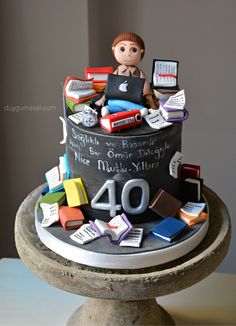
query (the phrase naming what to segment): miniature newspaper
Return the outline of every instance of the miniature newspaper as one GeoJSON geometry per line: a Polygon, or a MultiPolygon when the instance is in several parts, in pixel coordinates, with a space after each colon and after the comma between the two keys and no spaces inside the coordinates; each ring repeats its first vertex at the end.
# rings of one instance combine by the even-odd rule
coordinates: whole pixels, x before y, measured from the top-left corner
{"type": "Polygon", "coordinates": [[[154,110],[149,114],[144,117],[144,118],[151,128],[159,130],[161,129],[169,126],[173,124],[171,122],[167,122],[162,116],[160,112],[160,110],[154,110]]]}

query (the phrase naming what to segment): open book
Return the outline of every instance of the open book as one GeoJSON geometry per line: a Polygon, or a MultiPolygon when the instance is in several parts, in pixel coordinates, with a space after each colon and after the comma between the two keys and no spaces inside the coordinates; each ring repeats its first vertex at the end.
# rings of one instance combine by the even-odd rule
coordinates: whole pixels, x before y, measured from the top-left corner
{"type": "Polygon", "coordinates": [[[64,154],[64,156],[59,157],[59,165],[46,172],[45,176],[48,184],[49,190],[51,192],[59,191],[59,190],[63,189],[63,181],[69,178],[69,169],[66,154],[64,154]]]}
{"type": "Polygon", "coordinates": [[[154,59],[153,62],[153,74],[152,79],[153,87],[156,88],[177,88],[178,90],[178,61],[170,60],[166,60],[154,59]]]}
{"type": "Polygon", "coordinates": [[[95,221],[89,221],[90,225],[92,226],[99,236],[104,236],[108,238],[111,242],[116,243],[120,243],[133,228],[133,227],[124,213],[120,214],[122,215],[118,215],[113,218],[109,223],[107,223],[101,220],[96,219],[95,221]]]}

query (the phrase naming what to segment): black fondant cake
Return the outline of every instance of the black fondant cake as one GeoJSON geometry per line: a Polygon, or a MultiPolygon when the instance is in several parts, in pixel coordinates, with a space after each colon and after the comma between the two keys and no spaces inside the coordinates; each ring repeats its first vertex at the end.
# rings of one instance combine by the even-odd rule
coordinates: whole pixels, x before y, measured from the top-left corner
{"type": "MultiPolygon", "coordinates": [[[[153,197],[160,187],[179,199],[180,195],[180,177],[175,178],[170,175],[169,170],[169,165],[172,157],[177,151],[181,152],[181,144],[182,124],[178,123],[159,131],[152,130],[145,122],[140,126],[124,130],[114,134],[108,133],[99,127],[91,128],[76,125],[67,118],[66,120],[67,136],[66,148],[71,178],[76,178],[81,177],[85,186],[89,201],[89,205],[83,205],[82,209],[86,217],[93,219],[98,218],[106,221],[110,221],[110,214],[109,207],[105,210],[97,209],[91,207],[91,202],[100,190],[108,180],[114,180],[113,185],[116,191],[115,200],[117,205],[121,204],[121,211],[117,210],[117,214],[124,210],[132,223],[138,223],[155,218],[156,214],[143,204],[147,195],[149,200],[153,197]]],[[[99,202],[108,203],[109,199],[107,195],[109,191],[104,191],[104,194],[99,198],[99,202]]]]}

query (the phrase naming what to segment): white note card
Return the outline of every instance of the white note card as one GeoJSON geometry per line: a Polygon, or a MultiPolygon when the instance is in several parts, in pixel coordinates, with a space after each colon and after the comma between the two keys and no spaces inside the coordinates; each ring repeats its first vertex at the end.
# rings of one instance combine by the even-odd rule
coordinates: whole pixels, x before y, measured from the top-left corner
{"type": "Polygon", "coordinates": [[[58,203],[51,204],[41,203],[40,207],[42,208],[43,214],[43,219],[41,223],[42,228],[43,227],[47,227],[53,224],[54,223],[59,221],[59,208],[58,203]]]}
{"type": "Polygon", "coordinates": [[[128,234],[120,243],[119,245],[125,247],[140,247],[140,246],[142,239],[143,233],[143,229],[141,228],[133,228],[128,234]]]}
{"type": "Polygon", "coordinates": [[[182,164],[184,158],[183,154],[177,151],[172,158],[169,165],[169,172],[172,177],[176,179],[178,178],[178,173],[180,164],[182,164]]]}
{"type": "Polygon", "coordinates": [[[152,110],[151,113],[145,116],[144,117],[144,118],[150,127],[154,129],[160,130],[160,129],[168,127],[169,126],[173,124],[171,122],[167,122],[162,116],[160,112],[160,110],[152,110]]]}

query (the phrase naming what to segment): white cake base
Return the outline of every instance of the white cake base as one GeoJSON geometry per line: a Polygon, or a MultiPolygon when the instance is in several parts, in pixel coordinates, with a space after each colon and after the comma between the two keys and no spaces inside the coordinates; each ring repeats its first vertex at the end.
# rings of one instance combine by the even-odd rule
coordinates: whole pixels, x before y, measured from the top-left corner
{"type": "MultiPolygon", "coordinates": [[[[35,215],[35,224],[38,235],[42,243],[47,247],[59,255],[74,262],[94,267],[114,269],[136,269],[160,265],[171,261],[181,257],[188,253],[198,246],[205,236],[209,226],[209,219],[200,225],[198,227],[190,236],[183,239],[172,244],[167,245],[163,244],[163,247],[155,248],[155,245],[152,250],[143,248],[126,248],[120,247],[117,253],[117,246],[107,244],[106,239],[99,239],[94,241],[89,245],[79,245],[71,240],[68,240],[69,238],[68,234],[63,235],[63,229],[58,226],[58,228],[62,229],[62,236],[56,236],[51,232],[50,228],[43,228],[41,225],[36,208],[35,215]],[[101,241],[104,241],[104,247],[99,252],[99,242],[96,241],[100,241],[100,248],[101,246],[101,241]],[[109,250],[106,253],[106,243],[109,250]],[[114,252],[112,247],[115,247],[114,252]]],[[[156,240],[150,240],[155,243],[156,240]]]]}

